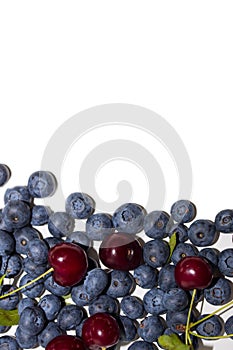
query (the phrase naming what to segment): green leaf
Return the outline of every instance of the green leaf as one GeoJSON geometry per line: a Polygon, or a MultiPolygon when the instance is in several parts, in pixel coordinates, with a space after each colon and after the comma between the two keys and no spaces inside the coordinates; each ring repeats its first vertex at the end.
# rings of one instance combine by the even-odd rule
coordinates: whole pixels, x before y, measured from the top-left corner
{"type": "Polygon", "coordinates": [[[172,334],[170,335],[163,335],[158,338],[158,342],[160,346],[164,348],[166,350],[191,350],[193,346],[189,345],[185,345],[176,334],[172,334]]]}
{"type": "Polygon", "coordinates": [[[177,234],[175,231],[171,236],[169,242],[170,250],[170,254],[168,260],[169,261],[170,261],[172,254],[176,246],[177,242],[177,234]]]}
{"type": "Polygon", "coordinates": [[[18,310],[16,309],[12,310],[8,310],[0,309],[0,325],[4,326],[8,326],[17,325],[19,323],[19,319],[18,310]]]}

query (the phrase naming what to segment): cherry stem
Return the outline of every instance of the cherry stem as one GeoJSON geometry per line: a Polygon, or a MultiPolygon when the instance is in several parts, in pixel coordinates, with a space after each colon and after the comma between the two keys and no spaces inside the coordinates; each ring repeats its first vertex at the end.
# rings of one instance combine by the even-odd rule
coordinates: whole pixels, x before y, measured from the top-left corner
{"type": "Polygon", "coordinates": [[[6,294],[1,295],[0,298],[1,299],[5,298],[23,289],[28,286],[29,286],[35,282],[42,278],[51,272],[55,270],[52,268],[51,268],[39,276],[34,279],[30,281],[24,285],[6,294]]]}
{"type": "Polygon", "coordinates": [[[231,301],[229,302],[223,306],[219,308],[210,314],[208,314],[208,315],[193,323],[192,322],[189,328],[190,329],[194,327],[204,321],[221,311],[228,308],[233,305],[233,301],[231,301]]]}
{"type": "Polygon", "coordinates": [[[191,340],[189,336],[190,323],[190,319],[193,305],[196,294],[196,289],[193,290],[193,291],[191,300],[189,309],[187,318],[187,322],[185,330],[185,343],[187,346],[189,342],[190,345],[192,345],[191,340]]]}
{"type": "Polygon", "coordinates": [[[231,334],[220,336],[203,336],[191,331],[189,333],[194,336],[198,337],[199,338],[210,340],[214,340],[228,338],[233,337],[233,334],[231,334]]]}

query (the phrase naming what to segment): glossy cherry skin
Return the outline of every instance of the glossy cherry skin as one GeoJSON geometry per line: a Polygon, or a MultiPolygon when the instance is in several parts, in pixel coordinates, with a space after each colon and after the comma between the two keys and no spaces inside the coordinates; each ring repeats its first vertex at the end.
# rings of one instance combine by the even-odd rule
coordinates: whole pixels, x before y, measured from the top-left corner
{"type": "Polygon", "coordinates": [[[138,240],[130,234],[124,233],[114,233],[105,237],[100,246],[99,251],[99,256],[102,263],[109,268],[114,269],[127,271],[132,270],[139,266],[142,262],[142,247],[138,240]]]}
{"type": "Polygon", "coordinates": [[[109,347],[114,345],[118,342],[120,334],[120,330],[117,322],[115,318],[109,314],[105,313],[96,313],[91,316],[84,322],[82,330],[82,338],[85,343],[89,349],[95,349],[99,347],[109,347]]]}
{"type": "Polygon", "coordinates": [[[82,339],[74,336],[68,335],[59,335],[50,341],[46,347],[46,349],[44,350],[87,350],[87,348],[85,344],[82,339]]]}
{"type": "Polygon", "coordinates": [[[187,256],[180,260],[177,264],[175,268],[175,279],[178,286],[185,290],[200,289],[204,289],[209,286],[211,282],[213,277],[213,273],[210,265],[207,260],[201,257],[197,256],[187,256]]]}
{"type": "Polygon", "coordinates": [[[88,264],[87,256],[84,250],[79,246],[75,244],[71,243],[67,243],[59,243],[49,250],[48,257],[49,264],[54,268],[53,277],[56,283],[62,286],[72,286],[76,284],[82,280],[87,272],[88,264]]]}

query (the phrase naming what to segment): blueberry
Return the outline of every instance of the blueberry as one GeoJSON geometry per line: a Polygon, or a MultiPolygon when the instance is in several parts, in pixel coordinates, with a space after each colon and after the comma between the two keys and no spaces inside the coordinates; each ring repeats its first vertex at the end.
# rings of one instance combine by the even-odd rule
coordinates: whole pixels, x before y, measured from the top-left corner
{"type": "Polygon", "coordinates": [[[76,305],[65,305],[60,311],[57,317],[57,323],[60,328],[65,331],[74,330],[77,326],[82,320],[84,314],[82,308],[76,305]]]}
{"type": "MultiPolygon", "coordinates": [[[[11,326],[6,326],[0,325],[0,334],[2,334],[8,332],[10,330],[11,326]]],[[[1,350],[1,345],[0,348],[1,350]]]]}
{"type": "Polygon", "coordinates": [[[46,264],[37,264],[33,262],[30,258],[24,258],[22,263],[24,272],[25,272],[34,277],[36,277],[42,274],[48,269],[48,265],[46,264]]]}
{"type": "Polygon", "coordinates": [[[128,350],[155,350],[159,349],[154,345],[156,344],[146,342],[144,341],[137,341],[135,342],[128,347],[128,350]]]}
{"type": "Polygon", "coordinates": [[[108,274],[103,269],[99,268],[95,268],[88,272],[84,280],[84,287],[87,293],[91,299],[96,297],[102,293],[107,286],[108,282],[108,274]]]}
{"type": "Polygon", "coordinates": [[[106,291],[106,294],[114,298],[123,297],[131,293],[135,288],[135,282],[131,273],[127,271],[113,270],[109,272],[109,277],[110,281],[109,286],[106,291]]]}
{"type": "Polygon", "coordinates": [[[20,350],[19,344],[18,344],[16,339],[14,337],[6,335],[7,336],[4,336],[0,337],[0,349],[3,350],[20,350]]]}
{"type": "Polygon", "coordinates": [[[166,313],[166,308],[164,307],[163,300],[165,292],[162,289],[158,288],[153,288],[146,293],[145,292],[143,299],[144,307],[146,311],[147,312],[153,315],[157,315],[166,313]]]}
{"type": "Polygon", "coordinates": [[[54,237],[48,237],[44,238],[44,240],[48,246],[50,248],[51,248],[58,244],[63,242],[63,239],[54,237]]]}
{"type": "Polygon", "coordinates": [[[20,275],[22,271],[22,259],[20,255],[16,254],[11,254],[13,255],[5,256],[2,259],[1,274],[5,274],[5,277],[8,278],[12,278],[16,277],[20,275]]]}
{"type": "Polygon", "coordinates": [[[37,238],[35,238],[28,243],[27,252],[27,257],[33,261],[36,265],[46,264],[48,260],[48,247],[46,243],[44,241],[37,238]]]}
{"type": "MultiPolygon", "coordinates": [[[[178,312],[168,312],[166,316],[166,319],[167,325],[172,331],[172,332],[177,334],[184,333],[186,328],[188,312],[188,309],[183,310],[178,312]]],[[[190,321],[193,322],[196,320],[195,315],[194,317],[194,312],[192,312],[191,315],[190,321]]]]}
{"type": "Polygon", "coordinates": [[[14,239],[10,233],[0,230],[0,256],[4,256],[12,254],[14,252],[15,244],[15,243],[14,239]]]}
{"type": "Polygon", "coordinates": [[[213,245],[217,241],[219,237],[219,233],[216,229],[216,227],[214,223],[210,220],[208,220],[201,219],[193,222],[190,226],[188,230],[188,236],[190,241],[195,245],[200,247],[213,245]]]}
{"type": "Polygon", "coordinates": [[[75,243],[82,247],[85,251],[86,250],[91,246],[91,241],[87,235],[88,234],[84,231],[74,231],[66,238],[66,242],[75,243]]]}
{"type": "Polygon", "coordinates": [[[99,296],[91,301],[90,301],[88,309],[89,310],[89,314],[92,315],[99,312],[105,312],[113,314],[117,314],[119,310],[119,305],[118,300],[107,295],[103,294],[99,296]]]}
{"type": "Polygon", "coordinates": [[[180,244],[181,242],[183,243],[188,240],[188,227],[185,225],[181,223],[177,223],[179,224],[175,224],[170,228],[168,236],[171,237],[175,232],[177,240],[180,244]]]}
{"type": "Polygon", "coordinates": [[[32,202],[32,198],[30,194],[27,186],[15,186],[15,187],[7,189],[4,195],[4,202],[5,204],[9,202],[10,201],[23,201],[29,204],[29,206],[32,202]]]}
{"type": "MultiPolygon", "coordinates": [[[[19,292],[15,292],[15,293],[7,297],[0,299],[0,309],[8,310],[12,310],[16,309],[20,299],[20,294],[19,292]]],[[[17,288],[8,284],[6,284],[1,287],[1,295],[7,294],[8,293],[16,289],[17,288]]]]}
{"type": "Polygon", "coordinates": [[[175,222],[176,221],[178,223],[186,223],[190,222],[195,218],[196,214],[196,208],[194,204],[191,201],[187,200],[178,200],[172,205],[171,210],[171,215],[175,222]]]}
{"type": "Polygon", "coordinates": [[[61,309],[62,305],[61,299],[59,297],[52,294],[45,294],[40,300],[38,304],[38,305],[44,312],[46,316],[47,320],[51,321],[55,319],[61,309]]]}
{"type": "Polygon", "coordinates": [[[46,318],[44,312],[40,307],[35,306],[33,307],[28,307],[23,310],[20,316],[19,322],[19,326],[25,334],[31,335],[31,336],[39,334],[43,329],[46,323],[46,318]]]}
{"type": "Polygon", "coordinates": [[[91,215],[92,215],[95,209],[95,203],[94,201],[88,194],[79,192],[75,192],[70,194],[66,200],[65,205],[66,212],[72,217],[76,219],[86,219],[91,215]]]}
{"type": "Polygon", "coordinates": [[[35,299],[26,297],[27,298],[24,298],[19,301],[18,308],[18,314],[20,315],[25,308],[28,307],[32,307],[37,306],[37,301],[35,299]]]}
{"type": "Polygon", "coordinates": [[[38,336],[36,335],[31,335],[27,334],[18,326],[15,333],[17,343],[19,344],[20,348],[27,349],[32,349],[38,346],[39,345],[38,340],[38,336]]]}
{"type": "Polygon", "coordinates": [[[31,222],[30,222],[32,226],[39,226],[47,224],[50,216],[53,213],[50,207],[42,205],[35,205],[32,207],[31,218],[31,222]]]}
{"type": "Polygon", "coordinates": [[[195,256],[198,254],[198,250],[193,244],[187,243],[178,243],[174,250],[172,254],[171,259],[175,266],[182,258],[183,258],[187,256],[195,256]]]}
{"type": "Polygon", "coordinates": [[[31,212],[30,208],[25,202],[18,200],[12,200],[7,203],[3,209],[2,214],[2,218],[6,227],[9,231],[19,228],[21,228],[29,224],[31,217],[31,212]]]}
{"type": "Polygon", "coordinates": [[[142,300],[135,296],[126,296],[122,298],[120,306],[123,313],[128,317],[135,320],[138,318],[141,318],[145,316],[145,311],[142,300]]]}
{"type": "Polygon", "coordinates": [[[216,229],[221,232],[224,233],[232,233],[233,231],[233,210],[231,209],[226,209],[221,211],[216,215],[215,220],[216,229]]]}
{"type": "Polygon", "coordinates": [[[85,306],[89,305],[89,304],[91,300],[90,296],[88,294],[85,289],[83,284],[81,285],[79,285],[72,287],[71,292],[71,297],[75,304],[79,306],[85,306]]]}
{"type": "Polygon", "coordinates": [[[167,291],[171,288],[176,288],[177,286],[175,279],[175,266],[170,264],[168,264],[166,265],[160,269],[158,277],[158,284],[161,289],[165,291],[167,291]]]}
{"type": "Polygon", "coordinates": [[[29,226],[25,226],[25,227],[15,230],[13,236],[14,234],[15,244],[16,244],[15,247],[17,253],[22,254],[26,254],[27,252],[28,247],[28,243],[32,240],[36,238],[40,239],[40,233],[35,229],[29,226]]]}
{"type": "Polygon", "coordinates": [[[106,236],[110,234],[114,231],[113,226],[112,216],[110,214],[104,213],[99,213],[91,215],[87,220],[86,223],[86,232],[89,238],[92,240],[102,241],[106,236]]]}
{"type": "Polygon", "coordinates": [[[61,238],[65,236],[69,236],[73,231],[75,226],[75,222],[73,218],[68,214],[65,212],[55,212],[49,217],[48,224],[48,229],[51,234],[55,237],[57,238],[61,238]]]}
{"type": "Polygon", "coordinates": [[[141,322],[138,328],[138,335],[145,341],[152,343],[152,342],[156,342],[158,339],[158,337],[162,335],[165,328],[164,326],[164,322],[163,322],[161,317],[157,316],[153,315],[155,316],[148,316],[143,320],[141,322]]]}
{"type": "Polygon", "coordinates": [[[8,166],[4,164],[0,164],[0,187],[5,185],[7,183],[11,176],[11,172],[8,166]]]}
{"type": "MultiPolygon", "coordinates": [[[[233,334],[233,316],[231,316],[226,320],[225,325],[225,330],[226,334],[233,334]]],[[[230,338],[233,339],[233,337],[230,338]]]]}
{"type": "Polygon", "coordinates": [[[37,171],[30,175],[30,176],[28,180],[28,188],[30,193],[32,197],[37,198],[43,198],[51,196],[55,193],[57,186],[57,182],[55,177],[51,172],[47,171],[37,171]]]}
{"type": "Polygon", "coordinates": [[[215,305],[223,305],[227,303],[231,300],[232,296],[232,282],[229,280],[225,278],[219,278],[216,283],[210,286],[210,288],[206,288],[204,291],[204,296],[205,298],[210,304],[215,305]]]}
{"type": "Polygon", "coordinates": [[[45,348],[51,340],[60,335],[65,334],[55,322],[49,322],[46,326],[38,336],[38,339],[39,345],[45,348]]]}
{"type": "Polygon", "coordinates": [[[171,225],[170,215],[164,211],[153,211],[151,212],[145,216],[144,221],[144,230],[146,235],[151,238],[164,238],[168,236],[168,233],[170,229],[171,225]]]}
{"type": "Polygon", "coordinates": [[[218,265],[219,255],[220,253],[218,249],[210,247],[211,248],[204,248],[200,250],[199,255],[205,258],[206,259],[212,264],[216,266],[218,265]]]}
{"type": "Polygon", "coordinates": [[[157,285],[158,277],[158,271],[157,269],[145,264],[142,264],[134,270],[134,277],[137,285],[141,287],[141,288],[150,289],[156,286],[157,285]]]}
{"type": "Polygon", "coordinates": [[[113,224],[116,229],[120,232],[122,232],[134,234],[139,233],[143,228],[144,216],[145,218],[146,213],[145,209],[141,206],[137,204],[133,203],[126,203],[117,208],[113,214],[113,224]]]}
{"type": "MultiPolygon", "coordinates": [[[[215,336],[219,336],[223,335],[224,331],[224,322],[220,316],[218,315],[214,315],[212,316],[206,320],[202,321],[201,323],[196,326],[196,332],[201,335],[204,336],[210,337],[215,336]]],[[[199,318],[201,319],[208,315],[209,314],[204,314],[199,318]]]]}
{"type": "Polygon", "coordinates": [[[119,318],[119,324],[121,331],[122,329],[120,340],[121,341],[127,342],[132,341],[136,338],[137,334],[137,329],[135,321],[126,316],[120,315],[119,318]]]}
{"type": "Polygon", "coordinates": [[[82,331],[83,325],[87,318],[83,318],[83,320],[77,325],[75,330],[76,334],[76,336],[81,338],[82,336],[82,331]]]}
{"type": "Polygon", "coordinates": [[[69,294],[71,290],[71,288],[67,286],[62,286],[56,283],[54,280],[52,275],[48,275],[50,276],[46,276],[44,280],[44,285],[47,290],[53,294],[57,296],[64,296],[69,294]]]}
{"type": "Polygon", "coordinates": [[[158,238],[153,240],[152,240],[145,243],[143,247],[143,256],[145,263],[154,268],[161,267],[165,265],[169,257],[170,250],[169,245],[166,241],[158,238]]]}
{"type": "Polygon", "coordinates": [[[231,248],[227,248],[229,249],[224,249],[219,255],[219,260],[218,265],[220,272],[229,277],[233,277],[233,249],[231,248]]]}
{"type": "Polygon", "coordinates": [[[179,288],[171,288],[171,289],[165,292],[163,300],[164,307],[168,310],[175,311],[180,311],[184,309],[185,309],[189,302],[189,298],[188,295],[183,289],[179,288]]]}
{"type": "MultiPolygon", "coordinates": [[[[22,293],[26,296],[30,298],[35,298],[39,297],[44,293],[45,289],[44,284],[42,278],[40,281],[34,282],[30,285],[22,289],[22,293]]],[[[25,274],[20,280],[19,285],[20,287],[33,280],[35,277],[28,274],[25,274]]]]}

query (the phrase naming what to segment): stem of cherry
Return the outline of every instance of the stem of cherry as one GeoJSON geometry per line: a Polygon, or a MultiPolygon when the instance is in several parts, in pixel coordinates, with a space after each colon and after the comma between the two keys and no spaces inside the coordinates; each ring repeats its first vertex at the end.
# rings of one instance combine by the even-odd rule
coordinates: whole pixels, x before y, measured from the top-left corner
{"type": "Polygon", "coordinates": [[[187,346],[189,342],[191,346],[192,345],[191,342],[189,335],[190,325],[190,319],[193,305],[196,293],[196,289],[193,290],[193,291],[191,300],[189,309],[187,318],[187,322],[185,330],[185,343],[187,346]]]}
{"type": "Polygon", "coordinates": [[[25,288],[26,287],[30,286],[30,285],[39,280],[48,274],[54,271],[54,270],[55,269],[51,268],[39,276],[22,286],[6,294],[1,295],[0,298],[1,299],[5,298],[25,288]]]}

